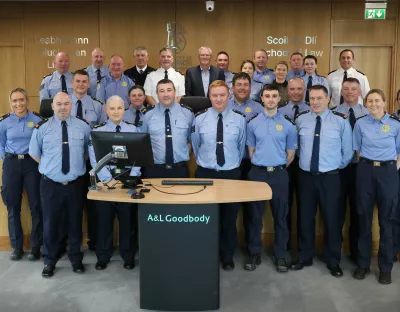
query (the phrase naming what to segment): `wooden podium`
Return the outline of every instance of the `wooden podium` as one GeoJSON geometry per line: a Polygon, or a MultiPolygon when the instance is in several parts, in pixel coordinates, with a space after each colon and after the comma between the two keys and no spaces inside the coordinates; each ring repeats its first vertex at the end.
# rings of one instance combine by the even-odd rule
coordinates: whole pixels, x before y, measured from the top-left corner
{"type": "Polygon", "coordinates": [[[198,311],[219,309],[220,304],[219,287],[219,208],[218,204],[223,203],[268,200],[272,198],[272,192],[267,183],[235,180],[214,180],[214,185],[208,186],[203,190],[203,186],[161,186],[162,179],[145,179],[143,185],[151,183],[154,187],[148,186],[150,193],[145,193],[145,199],[132,199],[125,189],[118,187],[113,190],[108,190],[104,187],[97,191],[88,192],[88,198],[94,200],[138,203],[139,214],[140,274],[140,308],[154,310],[177,311],[198,311]]]}

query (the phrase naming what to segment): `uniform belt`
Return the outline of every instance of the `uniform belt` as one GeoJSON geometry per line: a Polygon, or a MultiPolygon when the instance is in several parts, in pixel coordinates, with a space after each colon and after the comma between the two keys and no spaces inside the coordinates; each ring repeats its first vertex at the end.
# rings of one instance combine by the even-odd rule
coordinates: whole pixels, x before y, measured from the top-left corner
{"type": "Polygon", "coordinates": [[[278,170],[281,170],[286,169],[286,165],[272,166],[263,166],[253,165],[254,167],[262,169],[268,172],[274,172],[278,170]]]}
{"type": "Polygon", "coordinates": [[[48,180],[54,183],[59,184],[66,186],[67,185],[72,184],[78,180],[79,179],[76,179],[72,181],[62,182],[58,182],[54,181],[48,177],[44,175],[42,175],[42,177],[44,180],[48,180]]]}
{"type": "Polygon", "coordinates": [[[161,164],[155,164],[154,166],[158,168],[172,169],[173,168],[186,166],[186,161],[181,161],[183,162],[174,163],[173,165],[161,164]]]}
{"type": "Polygon", "coordinates": [[[389,165],[396,164],[396,162],[395,160],[383,161],[378,161],[372,160],[362,157],[360,157],[360,161],[371,164],[375,167],[377,167],[389,165]]]}
{"type": "Polygon", "coordinates": [[[329,175],[338,174],[339,172],[339,170],[338,169],[332,170],[325,172],[312,173],[308,171],[302,170],[301,168],[301,170],[310,174],[314,176],[325,175],[329,175]]]}
{"type": "Polygon", "coordinates": [[[28,154],[17,154],[7,153],[6,151],[5,156],[11,158],[25,159],[29,159],[32,157],[28,154]]]}
{"type": "Polygon", "coordinates": [[[198,165],[198,167],[202,169],[207,170],[218,172],[226,172],[236,170],[241,168],[239,167],[231,169],[224,170],[220,169],[208,168],[203,167],[198,165]]]}

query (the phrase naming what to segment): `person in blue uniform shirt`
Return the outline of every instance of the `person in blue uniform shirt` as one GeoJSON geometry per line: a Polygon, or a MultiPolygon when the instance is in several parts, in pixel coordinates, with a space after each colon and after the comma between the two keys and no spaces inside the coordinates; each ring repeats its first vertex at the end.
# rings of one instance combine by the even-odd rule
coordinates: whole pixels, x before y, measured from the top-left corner
{"type": "Polygon", "coordinates": [[[0,117],[0,156],[3,162],[3,167],[1,193],[4,205],[7,207],[8,215],[8,228],[11,246],[13,250],[10,256],[10,260],[20,260],[24,254],[23,247],[23,232],[21,224],[21,202],[23,189],[25,188],[27,193],[32,220],[32,228],[30,238],[31,251],[28,256],[29,260],[33,261],[40,258],[40,249],[42,237],[42,223],[39,187],[40,175],[38,171],[38,164],[28,155],[29,144],[32,134],[35,125],[43,119],[36,113],[28,110],[29,101],[27,92],[21,88],[17,88],[10,91],[9,100],[12,112],[0,117]]]}
{"type": "MultiPolygon", "coordinates": [[[[358,159],[355,153],[349,165],[342,169],[340,172],[342,192],[342,204],[341,227],[343,227],[345,220],[347,204],[347,200],[349,203],[349,207],[350,223],[348,235],[349,242],[350,258],[354,263],[357,263],[357,253],[358,248],[357,246],[359,230],[356,197],[356,174],[358,159]]],[[[336,107],[335,111],[347,115],[352,128],[353,130],[357,119],[364,116],[369,113],[367,108],[361,103],[359,103],[359,97],[361,93],[360,82],[355,78],[348,78],[343,84],[341,91],[344,98],[344,103],[336,107]]]]}
{"type": "Polygon", "coordinates": [[[70,97],[61,91],[54,97],[52,105],[54,113],[52,117],[37,124],[31,138],[29,149],[30,156],[39,163],[39,171],[42,176],[40,183],[40,192],[43,215],[43,257],[45,266],[42,272],[42,277],[49,277],[53,276],[58,257],[59,251],[62,247],[66,228],[67,229],[69,246],[68,257],[72,264],[73,271],[77,273],[83,273],[85,269],[82,263],[83,254],[80,250],[82,239],[82,220],[84,181],[83,177],[86,171],[85,157],[87,156],[88,143],[91,127],[83,120],[71,116],[72,105],[70,97]]]}
{"type": "Polygon", "coordinates": [[[263,49],[260,49],[254,52],[253,61],[253,65],[254,77],[251,76],[254,80],[260,82],[262,85],[271,84],[275,78],[274,70],[267,68],[268,56],[267,52],[263,49]]]}
{"type": "Polygon", "coordinates": [[[301,112],[295,120],[299,135],[299,164],[300,168],[299,177],[299,192],[300,196],[299,219],[299,259],[291,265],[291,270],[300,270],[307,266],[312,265],[315,246],[315,218],[318,204],[321,210],[325,233],[324,238],[324,259],[332,276],[340,277],[344,274],[340,266],[342,238],[340,223],[341,210],[340,199],[341,199],[339,170],[347,166],[353,156],[352,143],[352,131],[347,115],[342,114],[328,109],[329,99],[328,91],[324,86],[317,85],[310,87],[310,105],[311,111],[301,112]]]}
{"type": "MultiPolygon", "coordinates": [[[[101,201],[96,201],[97,211],[98,227],[96,251],[97,261],[95,268],[98,270],[105,270],[113,254],[113,227],[115,216],[117,214],[119,225],[119,248],[121,257],[124,261],[123,267],[126,269],[134,269],[134,264],[135,250],[133,217],[135,213],[136,205],[130,203],[101,201]]],[[[137,128],[132,124],[122,120],[124,113],[124,101],[118,96],[112,96],[107,101],[105,105],[108,118],[106,122],[96,126],[92,131],[113,132],[137,132],[137,128]]],[[[115,173],[115,166],[104,166],[97,174],[100,181],[105,182],[111,186],[115,184],[114,178],[121,173],[115,173]]],[[[136,167],[123,168],[124,172],[121,174],[125,177],[132,176],[140,176],[140,168],[136,167]]],[[[89,140],[89,155],[91,164],[93,168],[97,165],[94,148],[89,140]]]]}
{"type": "Polygon", "coordinates": [[[249,60],[245,60],[247,61],[243,61],[240,68],[240,72],[244,72],[248,74],[250,76],[251,80],[251,84],[250,99],[254,101],[260,102],[260,95],[263,85],[260,81],[256,81],[254,78],[254,72],[255,66],[253,62],[249,60]]]}
{"type": "Polygon", "coordinates": [[[144,114],[141,110],[145,109],[144,103],[146,98],[145,91],[143,87],[139,85],[135,85],[129,90],[130,106],[126,109],[124,113],[123,120],[132,123],[139,129],[142,127],[144,114]]]}
{"type": "Polygon", "coordinates": [[[396,112],[395,110],[395,116],[400,117],[400,88],[397,92],[397,93],[395,101],[396,105],[395,108],[396,112]]]}
{"type": "Polygon", "coordinates": [[[68,54],[64,52],[60,52],[55,56],[54,63],[55,71],[44,77],[41,83],[39,91],[40,101],[44,99],[49,99],[53,98],[59,92],[64,92],[72,95],[72,74],[73,73],[69,72],[70,62],[68,54]]]}
{"type": "Polygon", "coordinates": [[[358,256],[358,268],[353,274],[353,278],[361,280],[370,272],[372,241],[372,223],[374,206],[377,202],[380,234],[378,257],[379,275],[379,284],[390,284],[393,264],[393,247],[395,243],[392,232],[393,221],[400,213],[396,211],[398,196],[398,186],[399,180],[397,171],[400,166],[400,121],[397,117],[390,115],[386,112],[386,99],[384,93],[379,89],[370,89],[365,98],[365,103],[370,114],[358,119],[355,125],[353,135],[353,147],[359,158],[356,175],[357,199],[357,209],[359,221],[358,256]]]}
{"type": "Polygon", "coordinates": [[[225,77],[225,81],[227,84],[230,90],[231,90],[233,77],[234,77],[234,73],[232,73],[229,69],[229,57],[228,53],[224,51],[223,51],[218,52],[218,53],[215,61],[218,68],[222,69],[224,72],[225,77]]]}
{"type": "MultiPolygon", "coordinates": [[[[288,117],[277,111],[280,99],[278,87],[272,84],[263,87],[261,97],[265,110],[251,119],[247,126],[247,143],[252,165],[249,175],[249,180],[269,183],[274,195],[270,202],[274,223],[274,249],[276,270],[280,273],[289,271],[286,260],[287,254],[287,245],[289,238],[289,232],[286,219],[289,210],[288,203],[289,177],[286,169],[294,159],[298,143],[297,131],[294,122],[288,117]]],[[[249,256],[244,268],[251,271],[255,270],[257,265],[261,264],[261,252],[262,248],[261,233],[263,225],[263,216],[267,201],[258,201],[249,203],[248,212],[248,221],[246,237],[249,256]]]]}
{"type": "Polygon", "coordinates": [[[119,95],[123,99],[125,104],[125,108],[129,107],[129,97],[128,92],[130,88],[134,85],[134,82],[128,77],[123,74],[124,63],[123,58],[119,55],[116,54],[111,57],[109,67],[110,73],[101,79],[97,86],[96,98],[100,100],[104,104],[110,96],[115,95],[119,95]]]}
{"type": "MultiPolygon", "coordinates": [[[[397,212],[393,221],[394,222],[393,226],[394,244],[394,255],[393,260],[394,262],[398,261],[398,255],[400,251],[400,182],[399,182],[398,199],[398,204],[396,212],[397,212]]],[[[395,116],[400,117],[400,88],[397,92],[396,98],[395,103],[396,101],[396,107],[397,109],[394,114],[395,116]]],[[[399,181],[400,181],[400,170],[398,170],[399,176],[399,181]]]]}
{"type": "Polygon", "coordinates": [[[304,99],[306,103],[309,103],[309,88],[314,85],[322,85],[326,87],[328,91],[328,92],[330,96],[330,90],[328,82],[326,78],[317,74],[316,72],[317,66],[317,59],[315,56],[311,55],[307,55],[303,60],[304,64],[304,68],[305,74],[301,77],[304,81],[306,87],[306,91],[304,99]]]}
{"type": "Polygon", "coordinates": [[[302,77],[305,73],[304,69],[303,68],[303,55],[299,52],[294,52],[290,57],[290,66],[291,68],[288,73],[286,79],[288,81],[293,78],[300,77],[302,77]]]}
{"type": "Polygon", "coordinates": [[[97,47],[92,51],[91,56],[92,64],[89,66],[83,69],[88,73],[90,82],[90,87],[87,92],[89,96],[96,97],[97,86],[103,77],[109,74],[109,68],[104,65],[105,55],[104,51],[101,48],[97,47]]]}
{"type": "MultiPolygon", "coordinates": [[[[246,135],[246,122],[244,114],[228,107],[229,90],[227,84],[223,81],[217,80],[212,83],[209,88],[209,92],[212,108],[197,113],[191,129],[192,134],[191,137],[193,149],[196,160],[198,166],[195,173],[195,178],[227,179],[240,180],[241,176],[240,164],[244,155],[246,135]]],[[[220,204],[220,256],[222,264],[222,268],[227,271],[233,270],[235,265],[233,259],[234,253],[237,247],[237,238],[236,221],[240,203],[220,204]]]]}
{"type": "Polygon", "coordinates": [[[150,135],[155,166],[144,168],[143,176],[147,178],[188,178],[188,169],[186,163],[189,159],[191,150],[190,135],[190,131],[194,115],[190,107],[176,103],[176,96],[174,83],[168,79],[162,79],[157,84],[156,90],[159,103],[154,106],[150,106],[142,110],[144,114],[143,123],[141,131],[150,135]]]}

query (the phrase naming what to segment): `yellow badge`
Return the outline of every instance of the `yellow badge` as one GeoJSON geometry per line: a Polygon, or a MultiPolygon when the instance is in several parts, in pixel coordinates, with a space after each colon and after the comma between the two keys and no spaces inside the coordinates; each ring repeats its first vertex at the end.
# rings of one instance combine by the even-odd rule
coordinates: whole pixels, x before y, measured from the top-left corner
{"type": "Polygon", "coordinates": [[[35,124],[33,123],[35,122],[29,121],[27,124],[28,128],[33,128],[35,124]]]}
{"type": "Polygon", "coordinates": [[[127,86],[127,82],[122,82],[122,86],[126,87],[127,86]]]}
{"type": "Polygon", "coordinates": [[[276,130],[278,131],[282,131],[283,130],[283,126],[281,124],[277,124],[276,126],[276,130]]]}
{"type": "Polygon", "coordinates": [[[263,76],[266,78],[264,79],[269,79],[271,77],[268,75],[263,76]]]}
{"type": "Polygon", "coordinates": [[[390,131],[390,126],[385,124],[385,125],[382,126],[382,131],[385,132],[385,133],[390,131]]]}
{"type": "Polygon", "coordinates": [[[245,111],[246,113],[250,113],[252,111],[251,107],[246,107],[245,111]]]}
{"type": "Polygon", "coordinates": [[[98,84],[97,87],[97,89],[100,89],[100,84],[98,84]]]}

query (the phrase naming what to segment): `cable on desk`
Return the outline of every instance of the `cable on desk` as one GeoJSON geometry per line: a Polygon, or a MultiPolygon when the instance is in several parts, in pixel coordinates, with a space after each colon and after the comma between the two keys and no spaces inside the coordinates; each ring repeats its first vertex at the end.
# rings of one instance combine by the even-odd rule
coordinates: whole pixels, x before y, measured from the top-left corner
{"type": "Polygon", "coordinates": [[[184,193],[178,193],[166,192],[158,189],[153,185],[151,184],[150,186],[154,188],[157,191],[165,194],[178,195],[187,195],[196,194],[201,192],[205,190],[206,189],[206,185],[204,185],[202,189],[194,192],[184,193]]]}

